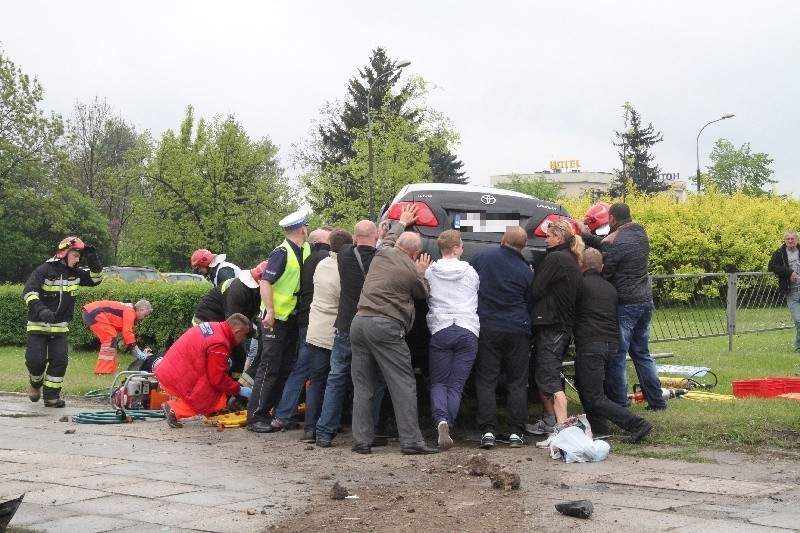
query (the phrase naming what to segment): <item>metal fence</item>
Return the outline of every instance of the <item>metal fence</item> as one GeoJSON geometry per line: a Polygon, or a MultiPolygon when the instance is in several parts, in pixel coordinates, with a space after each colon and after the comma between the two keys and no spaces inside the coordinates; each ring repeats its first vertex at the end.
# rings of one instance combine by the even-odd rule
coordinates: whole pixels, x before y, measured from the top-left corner
{"type": "Polygon", "coordinates": [[[766,272],[740,272],[728,274],[693,274],[651,275],[655,306],[651,326],[651,342],[655,342],[721,336],[729,336],[729,350],[733,349],[734,335],[794,328],[786,303],[785,296],[779,291],[776,275],[766,272]]]}

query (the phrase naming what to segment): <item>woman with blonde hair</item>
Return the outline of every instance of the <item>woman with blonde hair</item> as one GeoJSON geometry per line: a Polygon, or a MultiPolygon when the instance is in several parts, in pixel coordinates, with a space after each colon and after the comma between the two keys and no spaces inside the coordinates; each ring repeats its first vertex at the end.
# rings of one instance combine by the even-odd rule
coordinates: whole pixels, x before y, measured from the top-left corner
{"type": "Polygon", "coordinates": [[[562,386],[560,367],[575,324],[577,291],[582,277],[580,263],[585,246],[581,237],[575,234],[571,225],[565,220],[559,220],[549,226],[546,239],[547,253],[536,271],[532,290],[534,303],[532,323],[536,340],[535,378],[544,411],[543,418],[534,425],[529,425],[526,429],[534,435],[553,434],[562,428],[567,418],[567,399],[562,386]]]}

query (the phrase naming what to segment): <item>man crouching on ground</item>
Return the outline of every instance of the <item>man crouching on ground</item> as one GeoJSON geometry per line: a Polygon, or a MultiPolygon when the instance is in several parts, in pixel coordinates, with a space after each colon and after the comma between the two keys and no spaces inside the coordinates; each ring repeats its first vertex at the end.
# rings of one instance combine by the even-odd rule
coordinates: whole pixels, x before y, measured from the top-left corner
{"type": "Polygon", "coordinates": [[[228,376],[229,358],[234,347],[240,343],[251,334],[251,321],[241,313],[234,313],[223,322],[203,322],[185,332],[169,349],[153,371],[161,387],[169,394],[179,398],[164,403],[162,407],[169,427],[178,428],[183,426],[178,420],[198,415],[208,416],[225,408],[228,400],[228,396],[237,394],[248,398],[252,392],[251,388],[243,386],[228,376]]]}

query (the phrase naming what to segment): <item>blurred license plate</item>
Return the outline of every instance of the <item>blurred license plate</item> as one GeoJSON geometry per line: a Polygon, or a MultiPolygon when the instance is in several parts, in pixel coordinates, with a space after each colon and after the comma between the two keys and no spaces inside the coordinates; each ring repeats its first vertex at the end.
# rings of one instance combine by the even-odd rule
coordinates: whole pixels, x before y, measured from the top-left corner
{"type": "Polygon", "coordinates": [[[519,215],[502,213],[468,212],[455,213],[454,218],[453,227],[463,232],[480,232],[505,233],[507,226],[519,226],[520,222],[519,215]]]}

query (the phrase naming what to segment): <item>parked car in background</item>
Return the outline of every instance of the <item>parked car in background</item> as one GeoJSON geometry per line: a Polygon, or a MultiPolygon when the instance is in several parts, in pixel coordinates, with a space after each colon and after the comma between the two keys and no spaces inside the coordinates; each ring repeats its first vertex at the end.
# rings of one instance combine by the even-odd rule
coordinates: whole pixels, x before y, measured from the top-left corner
{"type": "Polygon", "coordinates": [[[541,200],[525,194],[503,189],[468,185],[428,183],[406,185],[395,197],[378,220],[387,219],[391,222],[399,219],[403,205],[412,203],[418,206],[418,220],[411,229],[422,236],[423,250],[435,260],[439,258],[437,239],[444,230],[455,229],[460,231],[464,247],[462,259],[468,261],[484,247],[498,244],[508,225],[519,225],[527,231],[528,244],[523,253],[527,261],[536,267],[546,253],[545,239],[548,226],[557,220],[566,219],[577,232],[579,226],[571,217],[566,208],[556,203],[541,200]]]}
{"type": "Polygon", "coordinates": [[[152,281],[163,282],[164,280],[158,270],[152,267],[140,266],[109,266],[103,268],[103,275],[108,278],[115,279],[127,282],[146,281],[152,281]]]}
{"type": "Polygon", "coordinates": [[[201,282],[210,283],[204,276],[200,274],[179,272],[169,272],[162,275],[165,281],[170,282],[201,282]]]}

